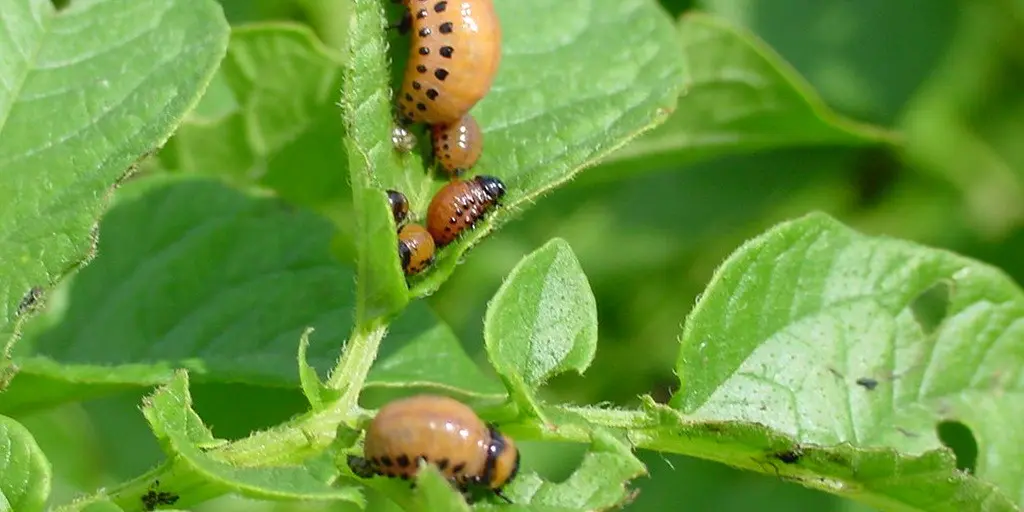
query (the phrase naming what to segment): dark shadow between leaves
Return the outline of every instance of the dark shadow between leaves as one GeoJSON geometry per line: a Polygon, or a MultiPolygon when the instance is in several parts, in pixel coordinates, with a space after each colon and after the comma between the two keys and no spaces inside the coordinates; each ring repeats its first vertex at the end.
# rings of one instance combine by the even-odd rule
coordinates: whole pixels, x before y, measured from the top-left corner
{"type": "Polygon", "coordinates": [[[924,291],[910,303],[910,307],[916,320],[925,334],[931,334],[939,327],[946,317],[950,300],[950,285],[946,282],[939,282],[924,291]]]}
{"type": "Polygon", "coordinates": [[[958,421],[941,421],[936,428],[938,437],[941,443],[952,450],[956,456],[956,468],[971,474],[975,473],[978,454],[978,447],[976,439],[968,426],[958,421]]]}
{"type": "Polygon", "coordinates": [[[878,206],[890,195],[901,176],[906,170],[898,159],[898,157],[893,149],[885,147],[870,147],[861,151],[851,169],[851,185],[856,192],[857,202],[858,207],[866,208],[878,206]]]}

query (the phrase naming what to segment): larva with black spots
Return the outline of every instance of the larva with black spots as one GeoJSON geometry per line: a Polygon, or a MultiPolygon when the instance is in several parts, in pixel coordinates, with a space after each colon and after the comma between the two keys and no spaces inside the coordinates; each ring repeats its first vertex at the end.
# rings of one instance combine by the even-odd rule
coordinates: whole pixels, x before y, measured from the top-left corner
{"type": "Polygon", "coordinates": [[[393,217],[396,225],[401,226],[408,216],[409,212],[409,202],[405,195],[398,191],[394,190],[387,190],[386,193],[388,197],[389,205],[392,211],[393,217]]]}
{"type": "Polygon", "coordinates": [[[364,477],[378,475],[409,480],[418,472],[420,461],[432,464],[461,491],[468,491],[475,487],[487,489],[508,501],[500,491],[517,475],[520,464],[520,453],[512,439],[502,434],[495,426],[484,423],[470,407],[451,398],[435,395],[418,395],[393,401],[381,408],[367,429],[364,445],[364,457],[349,456],[348,463],[355,474],[364,477]]]}
{"type": "Polygon", "coordinates": [[[431,126],[432,144],[435,160],[449,176],[457,177],[474,166],[482,153],[483,137],[480,127],[473,117],[467,113],[455,123],[435,125],[431,126]]]}
{"type": "Polygon", "coordinates": [[[400,117],[406,122],[423,122],[431,125],[455,123],[489,92],[501,60],[501,29],[492,0],[402,0],[408,10],[403,25],[412,29],[410,53],[397,103],[400,117]]]}
{"type": "Polygon", "coordinates": [[[402,268],[407,276],[415,275],[423,271],[433,263],[435,255],[435,243],[428,231],[420,224],[410,223],[402,226],[398,231],[398,252],[402,268]]]}
{"type": "Polygon", "coordinates": [[[506,187],[500,179],[492,176],[477,176],[468,180],[454,179],[437,192],[428,206],[427,215],[427,229],[438,247],[443,247],[458,238],[462,233],[475,227],[476,223],[484,218],[491,210],[495,208],[506,193],[506,187]]]}

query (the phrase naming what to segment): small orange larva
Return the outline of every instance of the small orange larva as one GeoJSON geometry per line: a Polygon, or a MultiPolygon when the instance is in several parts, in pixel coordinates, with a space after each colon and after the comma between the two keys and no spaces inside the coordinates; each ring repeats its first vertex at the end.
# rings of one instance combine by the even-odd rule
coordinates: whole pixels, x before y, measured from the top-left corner
{"type": "Polygon", "coordinates": [[[409,223],[398,229],[398,251],[402,267],[406,275],[413,275],[423,271],[434,262],[435,244],[430,234],[420,224],[409,223]]]}
{"type": "Polygon", "coordinates": [[[482,153],[483,138],[480,128],[473,116],[467,113],[455,123],[434,125],[431,127],[433,151],[435,159],[450,176],[458,176],[474,166],[482,153]]]}
{"type": "Polygon", "coordinates": [[[471,408],[451,398],[433,395],[419,395],[393,401],[381,408],[367,430],[364,443],[364,458],[350,457],[349,464],[355,474],[362,476],[380,475],[410,479],[418,472],[420,460],[432,464],[462,491],[468,491],[475,487],[489,489],[502,498],[501,489],[517,475],[520,463],[520,454],[513,440],[503,435],[492,425],[485,424],[471,408]]]}
{"type": "Polygon", "coordinates": [[[386,190],[390,207],[391,208],[396,225],[401,225],[408,216],[409,208],[409,204],[407,198],[400,192],[393,190],[386,190]]]}
{"type": "Polygon", "coordinates": [[[484,218],[488,211],[496,205],[506,192],[505,185],[497,178],[489,176],[478,176],[470,180],[453,180],[437,192],[428,207],[427,214],[427,229],[438,247],[442,247],[457,238],[464,230],[473,228],[476,222],[484,218]]]}
{"type": "Polygon", "coordinates": [[[471,109],[490,89],[499,65],[501,53],[501,28],[491,0],[403,0],[408,10],[404,24],[412,28],[410,54],[398,100],[399,115],[406,121],[442,124],[455,122],[471,109]]]}

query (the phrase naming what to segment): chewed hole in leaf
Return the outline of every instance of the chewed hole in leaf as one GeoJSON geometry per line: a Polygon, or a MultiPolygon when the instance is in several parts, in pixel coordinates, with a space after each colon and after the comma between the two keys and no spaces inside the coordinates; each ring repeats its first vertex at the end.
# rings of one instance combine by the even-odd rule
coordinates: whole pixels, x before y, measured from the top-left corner
{"type": "Polygon", "coordinates": [[[672,396],[679,390],[680,386],[679,376],[671,372],[668,376],[662,377],[656,380],[652,387],[650,394],[656,403],[663,404],[668,404],[672,396]]]}
{"type": "MultiPolygon", "coordinates": [[[[520,450],[523,461],[529,461],[529,469],[535,471],[540,477],[549,482],[556,483],[565,482],[577,469],[582,463],[587,451],[587,445],[576,443],[554,442],[542,442],[521,441],[517,443],[520,450]]],[[[522,467],[519,472],[523,472],[528,468],[522,467]]]]}
{"type": "Polygon", "coordinates": [[[927,289],[914,299],[910,306],[916,320],[924,333],[929,334],[935,331],[945,318],[949,307],[950,293],[950,285],[945,282],[939,282],[927,289]]]}
{"type": "Polygon", "coordinates": [[[959,470],[974,474],[978,455],[978,445],[971,429],[959,421],[942,421],[937,426],[937,434],[942,444],[949,448],[954,452],[956,459],[956,466],[959,470]]]}

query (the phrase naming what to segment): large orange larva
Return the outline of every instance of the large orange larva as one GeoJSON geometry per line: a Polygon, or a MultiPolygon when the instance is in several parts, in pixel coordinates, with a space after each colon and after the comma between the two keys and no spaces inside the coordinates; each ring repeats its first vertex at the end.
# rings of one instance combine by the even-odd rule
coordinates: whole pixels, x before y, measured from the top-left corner
{"type": "Polygon", "coordinates": [[[469,111],[490,89],[500,61],[501,47],[501,28],[491,0],[403,0],[408,10],[407,19],[412,31],[410,54],[398,100],[399,115],[406,121],[432,124],[453,123],[469,111]]]}
{"type": "Polygon", "coordinates": [[[489,489],[502,497],[501,489],[516,476],[520,463],[520,454],[513,440],[500,433],[494,426],[484,423],[471,408],[451,398],[433,395],[419,395],[393,401],[380,409],[367,430],[364,445],[364,458],[349,457],[349,466],[360,476],[380,475],[410,479],[418,472],[420,460],[434,465],[463,492],[475,486],[489,489]]]}
{"type": "Polygon", "coordinates": [[[435,160],[450,176],[458,176],[475,165],[482,152],[483,138],[480,128],[473,116],[467,113],[456,123],[432,125],[431,130],[433,151],[435,160]]]}

